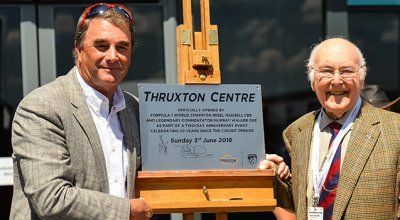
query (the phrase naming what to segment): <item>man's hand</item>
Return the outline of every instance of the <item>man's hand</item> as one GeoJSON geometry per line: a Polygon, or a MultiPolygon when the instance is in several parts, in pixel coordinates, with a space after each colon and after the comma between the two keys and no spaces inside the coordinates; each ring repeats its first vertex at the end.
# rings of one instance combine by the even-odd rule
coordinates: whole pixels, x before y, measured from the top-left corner
{"type": "Polygon", "coordinates": [[[153,213],[151,207],[147,204],[143,198],[138,198],[140,199],[131,199],[130,202],[130,220],[145,220],[150,219],[153,215],[153,213]]]}
{"type": "Polygon", "coordinates": [[[261,161],[258,166],[258,169],[264,170],[265,169],[275,169],[276,172],[277,170],[277,174],[281,179],[286,180],[290,179],[292,176],[292,175],[289,168],[283,160],[283,158],[275,154],[266,154],[266,159],[261,161]]]}

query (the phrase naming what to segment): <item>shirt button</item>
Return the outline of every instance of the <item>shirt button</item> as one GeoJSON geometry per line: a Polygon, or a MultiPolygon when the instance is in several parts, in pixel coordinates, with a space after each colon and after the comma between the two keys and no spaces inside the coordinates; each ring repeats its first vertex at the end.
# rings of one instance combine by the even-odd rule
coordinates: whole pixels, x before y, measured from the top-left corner
{"type": "Polygon", "coordinates": [[[112,148],[112,152],[115,152],[115,148],[112,148]]]}
{"type": "Polygon", "coordinates": [[[118,181],[118,179],[114,179],[114,182],[117,183],[118,181]]]}

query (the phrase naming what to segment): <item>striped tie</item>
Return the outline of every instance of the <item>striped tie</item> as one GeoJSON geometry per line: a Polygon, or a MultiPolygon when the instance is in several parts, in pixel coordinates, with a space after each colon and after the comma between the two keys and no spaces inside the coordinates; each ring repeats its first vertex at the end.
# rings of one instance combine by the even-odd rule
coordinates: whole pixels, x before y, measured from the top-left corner
{"type": "MultiPolygon", "coordinates": [[[[320,194],[319,206],[324,208],[324,220],[332,219],[332,216],[337,187],[339,179],[341,162],[341,143],[340,143],[332,161],[332,163],[329,170],[320,194]]],[[[337,135],[340,130],[342,126],[340,123],[333,121],[328,126],[332,131],[332,136],[330,141],[329,148],[331,147],[333,141],[337,135]]]]}

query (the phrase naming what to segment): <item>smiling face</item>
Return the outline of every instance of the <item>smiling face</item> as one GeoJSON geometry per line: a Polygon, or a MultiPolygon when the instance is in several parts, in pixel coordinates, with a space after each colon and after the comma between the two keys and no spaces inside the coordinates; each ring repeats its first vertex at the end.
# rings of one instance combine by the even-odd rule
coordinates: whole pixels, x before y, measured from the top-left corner
{"type": "Polygon", "coordinates": [[[325,110],[329,117],[336,119],[341,118],[344,114],[355,106],[364,82],[363,81],[358,73],[352,78],[345,80],[338,75],[338,70],[348,69],[359,70],[359,60],[360,58],[356,48],[353,44],[343,39],[330,39],[321,43],[317,49],[313,68],[315,69],[314,80],[312,84],[312,89],[316,94],[319,101],[325,110]],[[334,69],[336,73],[335,73],[333,78],[329,79],[321,77],[321,75],[318,70],[325,69],[323,68],[334,69]]]}
{"type": "Polygon", "coordinates": [[[90,21],[82,47],[76,46],[75,51],[77,55],[76,63],[80,73],[85,82],[92,87],[104,95],[109,99],[111,99],[114,92],[119,83],[125,78],[131,61],[131,34],[128,24],[122,24],[118,26],[102,18],[95,18],[90,21]]]}

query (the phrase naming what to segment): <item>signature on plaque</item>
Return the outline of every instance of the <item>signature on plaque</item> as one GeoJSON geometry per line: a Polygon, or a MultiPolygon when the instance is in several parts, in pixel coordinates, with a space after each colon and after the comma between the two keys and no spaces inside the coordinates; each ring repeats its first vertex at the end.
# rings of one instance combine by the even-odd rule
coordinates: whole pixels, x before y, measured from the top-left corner
{"type": "Polygon", "coordinates": [[[166,156],[168,155],[168,141],[167,143],[164,139],[163,141],[163,137],[162,139],[163,135],[161,135],[159,136],[160,140],[160,141],[158,145],[159,145],[159,153],[160,155],[163,154],[166,156]]]}
{"type": "MultiPolygon", "coordinates": [[[[203,157],[212,158],[213,156],[214,155],[207,152],[207,148],[201,145],[191,145],[192,141],[194,142],[198,142],[198,138],[193,141],[192,139],[177,139],[171,138],[171,142],[174,143],[180,142],[184,142],[184,144],[180,145],[171,145],[177,148],[181,153],[181,157],[184,158],[205,158],[203,157]]],[[[168,154],[168,150],[169,142],[165,140],[164,141],[163,135],[159,135],[159,139],[160,139],[158,144],[159,148],[159,155],[163,155],[167,156],[168,154]]]]}
{"type": "Polygon", "coordinates": [[[198,145],[185,144],[180,146],[176,145],[174,146],[176,147],[180,150],[182,159],[183,158],[201,158],[205,157],[212,158],[213,156],[213,154],[209,154],[208,155],[207,150],[204,146],[198,145]]]}

